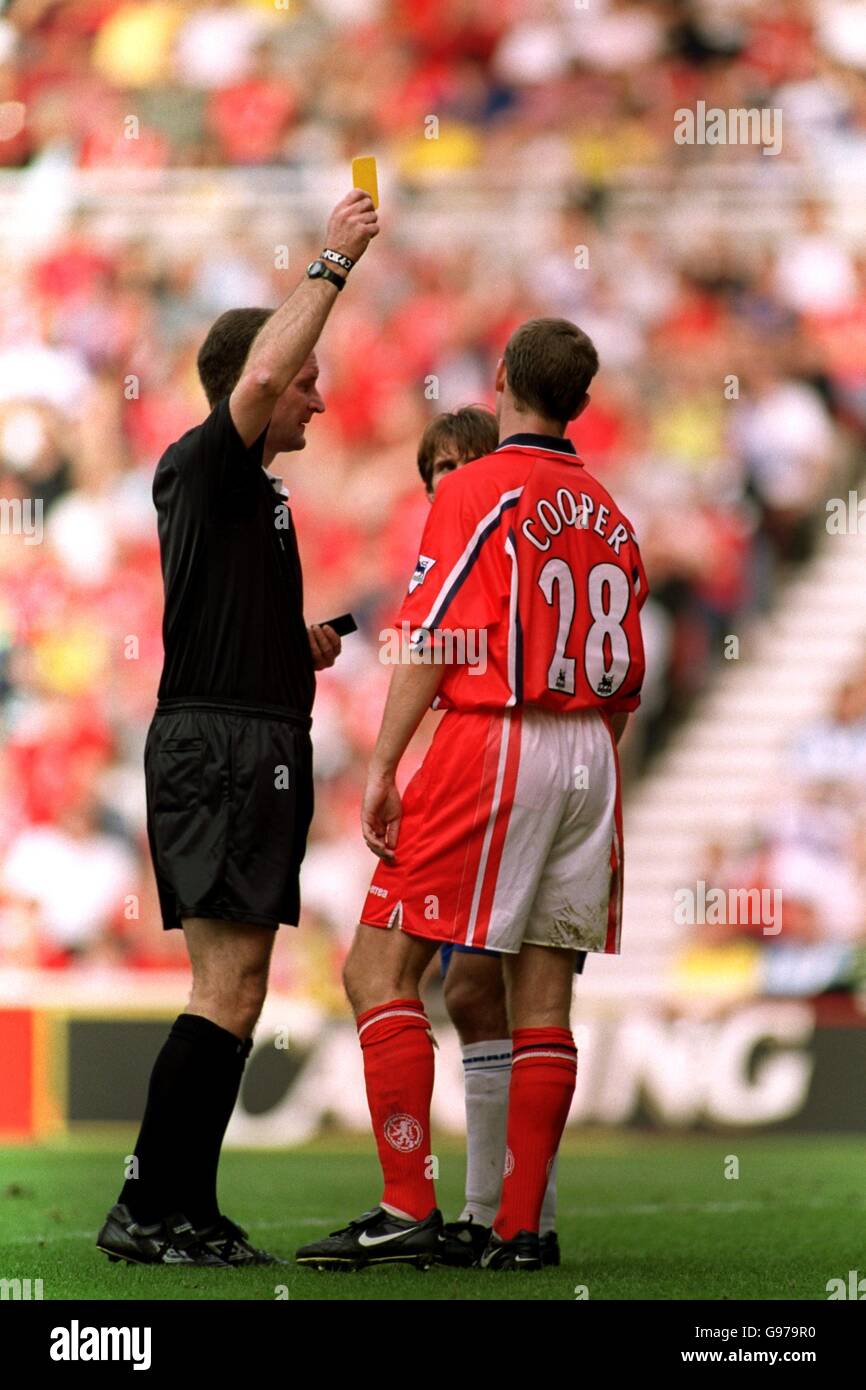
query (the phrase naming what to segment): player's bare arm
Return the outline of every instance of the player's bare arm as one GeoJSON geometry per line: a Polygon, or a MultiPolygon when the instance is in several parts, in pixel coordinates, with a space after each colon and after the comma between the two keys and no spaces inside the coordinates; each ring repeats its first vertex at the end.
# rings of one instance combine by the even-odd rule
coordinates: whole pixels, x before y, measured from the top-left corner
{"type": "MultiPolygon", "coordinates": [[[[251,445],[268,424],[276,401],[296,375],[315,347],[339,290],[330,280],[305,278],[265,324],[254,341],[243,373],[231,395],[229,407],[233,422],[245,444],[251,445]]],[[[326,232],[326,247],[357,262],[379,230],[377,213],[369,196],[354,188],[336,206],[329,219],[326,232]]],[[[345,278],[346,272],[329,264],[329,273],[345,278]]]]}
{"type": "Polygon", "coordinates": [[[438,690],[445,669],[440,663],[398,665],[393,672],[379,733],[368,772],[361,813],[363,835],[368,846],[378,857],[393,863],[402,809],[401,799],[396,787],[396,772],[404,752],[438,690]]]}

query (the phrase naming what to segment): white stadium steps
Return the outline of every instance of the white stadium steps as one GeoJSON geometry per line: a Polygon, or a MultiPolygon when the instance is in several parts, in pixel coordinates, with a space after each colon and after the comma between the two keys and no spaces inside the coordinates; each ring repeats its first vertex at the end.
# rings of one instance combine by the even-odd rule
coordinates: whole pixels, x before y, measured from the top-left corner
{"type": "Polygon", "coordinates": [[[614,958],[591,957],[577,991],[578,1007],[581,996],[656,997],[663,993],[677,946],[691,930],[674,923],[674,891],[693,884],[704,874],[706,849],[711,842],[740,843],[758,818],[771,811],[785,782],[784,755],[803,726],[826,713],[834,691],[866,651],[866,531],[862,534],[821,536],[816,554],[782,590],[772,614],[751,622],[740,633],[740,658],[722,664],[710,689],[699,701],[647,776],[628,793],[624,810],[625,868],[622,956],[614,958]]]}

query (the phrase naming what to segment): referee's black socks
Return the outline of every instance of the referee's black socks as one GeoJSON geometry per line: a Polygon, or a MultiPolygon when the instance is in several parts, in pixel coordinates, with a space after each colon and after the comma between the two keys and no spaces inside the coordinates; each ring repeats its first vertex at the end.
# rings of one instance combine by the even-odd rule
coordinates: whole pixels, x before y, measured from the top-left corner
{"type": "Polygon", "coordinates": [[[137,1222],[146,1225],[176,1213],[183,1213],[198,1230],[213,1223],[219,1214],[216,1190],[218,1164],[223,1137],[236,1101],[246,1059],[253,1040],[242,1041],[205,1017],[182,1013],[176,1020],[155,1062],[150,1081],[146,1108],[135,1150],[137,1176],[127,1178],[118,1200],[126,1205],[137,1222]]]}

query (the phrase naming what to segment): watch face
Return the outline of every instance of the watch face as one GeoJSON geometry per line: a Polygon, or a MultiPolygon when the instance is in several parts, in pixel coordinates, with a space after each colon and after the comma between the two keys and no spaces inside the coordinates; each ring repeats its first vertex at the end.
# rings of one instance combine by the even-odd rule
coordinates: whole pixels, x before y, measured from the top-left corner
{"type": "Polygon", "coordinates": [[[320,259],[316,259],[307,267],[307,275],[311,278],[316,278],[321,276],[326,267],[320,259]]]}

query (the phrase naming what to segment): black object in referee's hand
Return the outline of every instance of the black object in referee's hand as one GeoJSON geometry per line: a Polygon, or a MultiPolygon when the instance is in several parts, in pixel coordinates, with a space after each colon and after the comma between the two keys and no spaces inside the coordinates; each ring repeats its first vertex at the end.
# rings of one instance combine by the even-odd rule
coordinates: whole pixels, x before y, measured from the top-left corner
{"type": "Polygon", "coordinates": [[[346,613],[332,620],[327,620],[319,625],[323,627],[329,626],[341,637],[346,636],[358,630],[358,626],[351,613],[346,613]]]}

